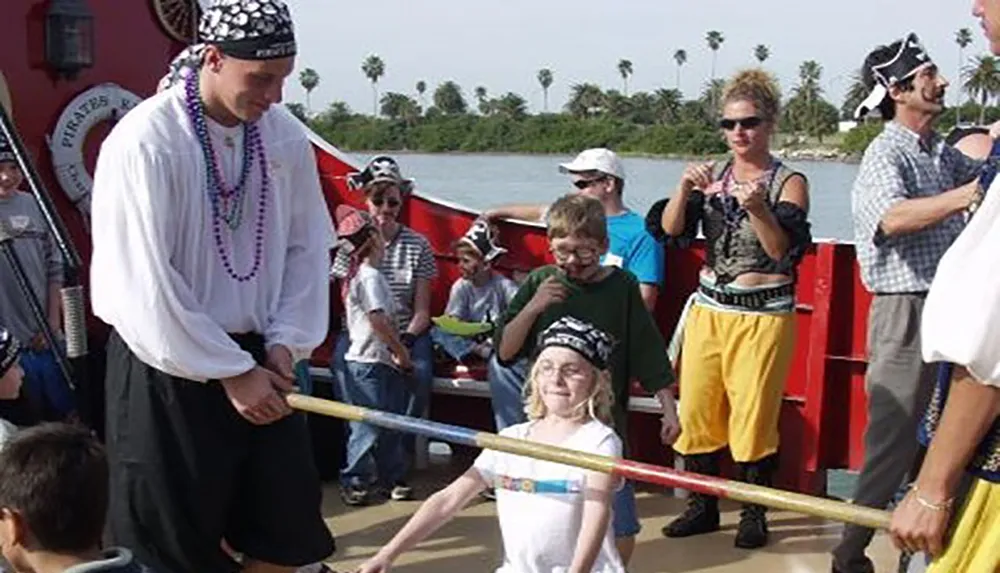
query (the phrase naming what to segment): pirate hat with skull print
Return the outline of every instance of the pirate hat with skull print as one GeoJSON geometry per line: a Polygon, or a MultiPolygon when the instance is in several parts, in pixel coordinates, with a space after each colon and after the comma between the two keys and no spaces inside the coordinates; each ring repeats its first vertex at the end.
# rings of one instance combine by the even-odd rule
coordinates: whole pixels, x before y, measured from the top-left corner
{"type": "Polygon", "coordinates": [[[400,192],[404,194],[411,193],[415,181],[403,177],[398,162],[390,156],[380,155],[371,159],[362,171],[348,175],[348,181],[350,189],[358,189],[365,190],[376,183],[385,182],[392,183],[399,187],[400,192]]]}

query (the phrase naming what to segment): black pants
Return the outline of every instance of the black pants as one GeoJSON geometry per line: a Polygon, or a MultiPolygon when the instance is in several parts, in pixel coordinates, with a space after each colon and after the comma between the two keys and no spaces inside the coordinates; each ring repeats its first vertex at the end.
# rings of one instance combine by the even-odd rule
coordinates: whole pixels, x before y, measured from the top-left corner
{"type": "MultiPolygon", "coordinates": [[[[108,342],[106,386],[108,455],[111,468],[111,499],[109,517],[114,542],[133,550],[138,560],[159,573],[232,573],[241,569],[220,547],[222,539],[249,558],[288,567],[297,567],[325,560],[334,550],[334,541],[321,516],[321,484],[313,459],[305,416],[299,412],[267,426],[255,426],[238,415],[218,381],[203,383],[173,377],[144,364],[129,349],[115,331],[108,342]]],[[[264,356],[263,339],[256,335],[233,337],[260,362],[264,356]]]]}

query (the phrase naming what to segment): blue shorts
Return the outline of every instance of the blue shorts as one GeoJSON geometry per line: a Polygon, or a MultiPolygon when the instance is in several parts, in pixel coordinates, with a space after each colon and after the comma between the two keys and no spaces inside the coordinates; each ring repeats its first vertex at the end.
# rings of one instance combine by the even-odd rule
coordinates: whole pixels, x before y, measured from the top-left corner
{"type": "Polygon", "coordinates": [[[624,538],[637,536],[641,529],[641,525],[638,519],[634,487],[631,481],[626,480],[622,488],[615,493],[612,501],[613,517],[613,528],[615,538],[624,538]]]}

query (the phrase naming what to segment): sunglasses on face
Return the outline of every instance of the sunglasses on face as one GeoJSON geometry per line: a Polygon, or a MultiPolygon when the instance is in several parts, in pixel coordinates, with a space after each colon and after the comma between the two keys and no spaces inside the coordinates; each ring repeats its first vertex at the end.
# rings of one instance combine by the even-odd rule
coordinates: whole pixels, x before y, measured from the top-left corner
{"type": "Polygon", "coordinates": [[[590,179],[582,179],[573,181],[573,185],[580,190],[584,190],[600,182],[605,181],[608,177],[602,176],[596,178],[590,179]]]}
{"type": "Polygon", "coordinates": [[[396,208],[400,206],[402,202],[398,199],[392,198],[384,199],[386,198],[376,198],[371,200],[372,204],[376,207],[380,207],[384,204],[390,208],[396,208]]]}
{"type": "Polygon", "coordinates": [[[736,128],[737,125],[745,129],[753,129],[761,125],[763,121],[760,117],[754,116],[735,119],[725,118],[719,121],[719,125],[723,130],[730,131],[736,128]]]}

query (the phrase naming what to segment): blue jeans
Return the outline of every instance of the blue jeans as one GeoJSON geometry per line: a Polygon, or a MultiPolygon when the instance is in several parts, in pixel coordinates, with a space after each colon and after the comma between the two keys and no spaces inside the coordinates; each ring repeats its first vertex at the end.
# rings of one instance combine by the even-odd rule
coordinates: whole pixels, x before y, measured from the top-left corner
{"type": "MultiPolygon", "coordinates": [[[[430,333],[426,333],[416,338],[410,354],[414,367],[413,373],[404,377],[405,407],[402,413],[410,417],[423,418],[428,406],[433,380],[433,347],[430,333]]],[[[353,385],[352,373],[346,364],[344,357],[350,345],[349,335],[343,331],[337,337],[331,369],[335,379],[334,393],[337,400],[346,401],[349,395],[346,389],[353,385]]],[[[415,435],[407,433],[403,438],[404,451],[412,458],[415,451],[415,435]]]]}
{"type": "Polygon", "coordinates": [[[435,326],[431,331],[432,342],[438,345],[452,358],[457,361],[463,360],[467,355],[473,351],[475,343],[472,339],[444,332],[435,326]]]}
{"type": "Polygon", "coordinates": [[[48,411],[53,412],[58,418],[63,418],[76,410],[76,401],[73,393],[61,371],[53,351],[49,350],[37,351],[25,348],[20,357],[20,363],[24,371],[24,377],[23,388],[31,401],[44,412],[48,411]]]}
{"type": "Polygon", "coordinates": [[[612,523],[615,538],[624,538],[637,536],[641,529],[641,525],[637,513],[634,486],[630,480],[626,480],[622,488],[613,494],[612,505],[613,512],[612,523]]]}
{"type": "MultiPolygon", "coordinates": [[[[377,480],[388,486],[402,480],[408,468],[402,445],[402,434],[362,422],[352,422],[350,435],[347,442],[345,465],[341,472],[341,481],[345,486],[349,484],[367,486],[377,480]]],[[[385,364],[347,361],[347,368],[351,377],[351,384],[346,387],[346,402],[353,405],[395,413],[402,413],[405,402],[404,377],[395,369],[385,364]]]]}
{"type": "Polygon", "coordinates": [[[491,393],[491,399],[497,432],[507,427],[526,421],[523,396],[525,380],[528,373],[528,362],[524,360],[515,363],[509,367],[501,365],[494,353],[487,362],[487,376],[491,393]]]}

